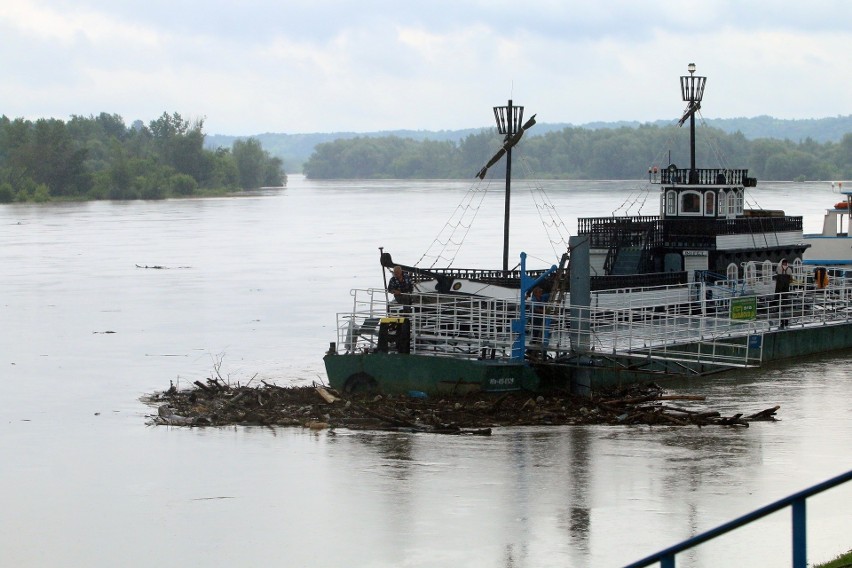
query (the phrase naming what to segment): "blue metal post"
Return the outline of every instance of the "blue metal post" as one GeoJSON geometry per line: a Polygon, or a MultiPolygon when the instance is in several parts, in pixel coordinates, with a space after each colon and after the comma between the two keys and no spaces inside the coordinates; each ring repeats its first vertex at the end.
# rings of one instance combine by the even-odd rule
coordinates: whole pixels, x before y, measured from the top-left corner
{"type": "Polygon", "coordinates": [[[520,252],[520,290],[519,319],[511,321],[511,331],[517,334],[512,346],[512,359],[516,361],[523,361],[525,357],[526,343],[526,300],[527,292],[539,284],[552,274],[557,270],[557,266],[553,265],[540,276],[534,279],[526,274],[526,252],[520,252]]]}
{"type": "Polygon", "coordinates": [[[512,349],[512,359],[516,361],[523,361],[525,356],[526,338],[526,287],[528,278],[526,272],[526,252],[520,252],[520,295],[519,318],[511,322],[512,330],[517,334],[512,349]]]}
{"type": "Polygon", "coordinates": [[[791,507],[792,511],[792,564],[793,568],[807,568],[806,548],[807,540],[806,530],[807,526],[806,515],[806,501],[804,497],[794,500],[791,507]]]}

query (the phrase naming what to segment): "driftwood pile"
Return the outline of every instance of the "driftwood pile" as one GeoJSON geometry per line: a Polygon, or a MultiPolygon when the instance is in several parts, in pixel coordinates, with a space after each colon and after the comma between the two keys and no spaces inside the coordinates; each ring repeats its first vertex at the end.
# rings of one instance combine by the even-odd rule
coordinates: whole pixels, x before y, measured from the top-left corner
{"type": "Polygon", "coordinates": [[[667,394],[658,385],[646,385],[590,398],[556,393],[547,396],[516,392],[494,395],[482,394],[443,397],[363,395],[345,396],[324,385],[282,387],[262,381],[256,386],[233,386],[218,378],[210,378],[204,382],[195,380],[193,389],[179,390],[172,384],[168,390],[146,397],[144,401],[158,408],[157,415],[151,417],[150,424],[181,426],[221,426],[230,425],[297,426],[314,429],[337,428],[484,435],[490,435],[492,427],[505,426],[608,424],[613,425],[643,424],[648,425],[707,426],[711,425],[748,427],[750,421],[774,421],[779,405],[747,416],[742,413],[724,417],[719,412],[673,406],[672,401],[703,401],[705,397],[667,394]]]}

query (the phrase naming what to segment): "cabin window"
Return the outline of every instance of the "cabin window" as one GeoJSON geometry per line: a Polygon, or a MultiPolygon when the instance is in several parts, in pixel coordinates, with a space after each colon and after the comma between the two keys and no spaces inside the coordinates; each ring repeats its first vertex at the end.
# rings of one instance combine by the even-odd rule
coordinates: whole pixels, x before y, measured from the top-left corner
{"type": "Polygon", "coordinates": [[[727,206],[726,217],[732,217],[736,215],[736,191],[731,191],[727,197],[727,206]]]}
{"type": "Polygon", "coordinates": [[[718,207],[718,215],[723,217],[727,215],[727,192],[723,190],[719,192],[718,207]]]}
{"type": "Polygon", "coordinates": [[[750,261],[745,265],[744,272],[744,279],[748,285],[753,286],[757,281],[757,267],[754,261],[750,261]]]}
{"type": "Polygon", "coordinates": [[[676,208],[676,191],[668,191],[666,195],[666,199],[665,216],[676,216],[677,213],[676,208]]]}
{"type": "Polygon", "coordinates": [[[801,258],[796,258],[791,262],[793,274],[797,279],[801,279],[803,273],[803,266],[801,258]]]}
{"type": "Polygon", "coordinates": [[[715,193],[711,191],[704,194],[705,202],[704,211],[706,216],[714,216],[716,208],[715,207],[715,193]]]}
{"type": "Polygon", "coordinates": [[[771,261],[767,259],[762,264],[762,271],[761,278],[763,282],[768,283],[772,281],[775,271],[773,265],[771,261]]]}
{"type": "Polygon", "coordinates": [[[692,191],[688,191],[681,194],[681,213],[688,214],[701,214],[701,196],[698,192],[692,191]]]}
{"type": "Polygon", "coordinates": [[[734,263],[730,263],[727,267],[726,272],[726,276],[728,281],[736,281],[739,276],[738,266],[734,263]]]}
{"type": "Polygon", "coordinates": [[[744,210],[744,191],[737,191],[736,194],[735,215],[742,215],[744,210]]]}

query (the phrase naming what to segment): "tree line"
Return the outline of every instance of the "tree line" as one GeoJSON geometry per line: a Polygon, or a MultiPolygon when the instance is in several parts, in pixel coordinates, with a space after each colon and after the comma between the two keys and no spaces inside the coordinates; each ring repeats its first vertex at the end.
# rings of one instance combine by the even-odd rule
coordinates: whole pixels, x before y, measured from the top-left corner
{"type": "MultiPolygon", "coordinates": [[[[571,127],[537,136],[527,133],[513,151],[513,175],[551,179],[639,179],[653,166],[664,167],[672,163],[682,168],[689,167],[689,127],[646,125],[601,130],[571,127]],[[524,159],[518,166],[514,161],[515,154],[524,159]]],[[[477,133],[470,134],[458,142],[448,141],[417,140],[393,136],[345,139],[319,144],[302,169],[307,177],[313,179],[378,178],[404,179],[409,178],[448,179],[472,178],[503,143],[494,129],[485,129],[477,133]]],[[[839,142],[819,143],[810,138],[798,142],[768,138],[749,140],[740,132],[728,133],[714,127],[704,127],[696,135],[696,168],[712,168],[749,169],[751,176],[767,180],[839,180],[852,178],[852,133],[845,134],[839,142]]],[[[491,169],[494,176],[503,171],[505,160],[491,169]]]]}
{"type": "Polygon", "coordinates": [[[270,156],[255,138],[234,141],[232,148],[204,149],[203,119],[189,122],[176,113],[163,115],[146,125],[137,120],[128,128],[120,115],[102,113],[96,117],[72,116],[70,120],[47,119],[29,120],[0,117],[0,202],[27,201],[46,201],[56,199],[159,199],[182,196],[219,194],[268,186],[282,186],[287,182],[280,158],[270,156]]]}

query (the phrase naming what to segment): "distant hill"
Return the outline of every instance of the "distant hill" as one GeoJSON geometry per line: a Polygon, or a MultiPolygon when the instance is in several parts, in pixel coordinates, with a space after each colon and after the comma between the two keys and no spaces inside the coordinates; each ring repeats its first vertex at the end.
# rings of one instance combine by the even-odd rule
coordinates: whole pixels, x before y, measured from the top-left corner
{"type": "MultiPolygon", "coordinates": [[[[273,156],[282,158],[286,173],[300,172],[303,164],[312,154],[316,145],[339,139],[350,139],[358,137],[383,137],[394,136],[416,140],[459,141],[472,134],[479,133],[492,127],[485,127],[476,129],[430,131],[424,130],[400,130],[357,133],[347,132],[298,134],[266,133],[248,136],[206,135],[205,146],[210,149],[221,147],[230,148],[235,140],[252,137],[259,140],[266,151],[273,156]]],[[[704,119],[708,126],[717,128],[728,133],[741,132],[747,139],[770,138],[800,142],[809,138],[819,143],[838,142],[848,133],[852,133],[852,115],[818,119],[778,119],[768,116],[761,116],[750,118],[704,119]]],[[[618,122],[593,122],[580,125],[561,123],[538,123],[527,136],[540,136],[549,132],[572,128],[600,129],[625,127],[636,128],[644,124],[637,121],[622,121],[618,122]]],[[[659,126],[671,125],[674,121],[659,120],[649,124],[659,126]]]]}
{"type": "MultiPolygon", "coordinates": [[[[763,115],[758,117],[748,118],[743,117],[727,119],[705,119],[706,124],[711,127],[717,128],[727,133],[741,132],[748,139],[770,138],[784,140],[789,140],[796,143],[802,142],[809,138],[818,143],[839,142],[845,134],[852,133],[852,115],[815,119],[779,119],[763,115]]],[[[591,129],[629,127],[638,127],[643,123],[622,121],[613,123],[595,122],[582,125],[582,127],[591,129]]],[[[667,126],[675,122],[659,120],[650,124],[658,126],[667,126]]]]}
{"type": "MultiPolygon", "coordinates": [[[[470,134],[480,132],[482,129],[465,129],[454,131],[398,130],[392,131],[381,131],[366,133],[344,132],[299,134],[265,133],[250,136],[257,139],[261,142],[263,149],[273,156],[281,158],[286,172],[299,172],[303,163],[311,156],[316,145],[340,139],[350,139],[358,137],[381,137],[394,136],[419,140],[458,141],[470,134]]],[[[221,147],[230,148],[235,140],[249,138],[248,136],[207,135],[205,139],[205,147],[212,149],[221,147]]]]}

